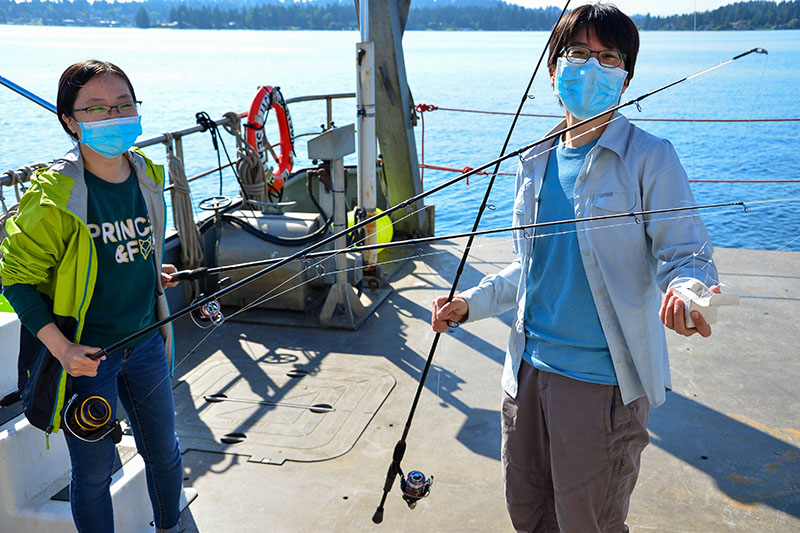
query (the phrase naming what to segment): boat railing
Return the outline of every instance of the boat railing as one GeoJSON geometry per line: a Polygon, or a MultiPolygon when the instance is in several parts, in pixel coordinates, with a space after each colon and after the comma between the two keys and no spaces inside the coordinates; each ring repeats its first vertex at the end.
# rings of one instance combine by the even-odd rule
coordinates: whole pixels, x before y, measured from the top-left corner
{"type": "MultiPolygon", "coordinates": [[[[143,140],[136,145],[140,148],[144,148],[162,144],[166,146],[173,141],[175,148],[175,156],[185,165],[182,139],[187,136],[206,131],[206,126],[195,124],[189,127],[174,131],[165,133],[143,140]]],[[[355,98],[355,93],[333,93],[286,98],[285,103],[289,105],[303,102],[324,101],[326,106],[326,127],[330,128],[333,124],[333,101],[338,99],[355,98]]],[[[46,163],[37,163],[14,170],[8,170],[0,175],[0,187],[16,187],[30,180],[31,175],[36,169],[49,165],[46,163]]],[[[237,159],[187,177],[187,182],[191,182],[237,164],[239,159],[237,159]]],[[[214,122],[219,126],[229,125],[232,119],[224,116],[214,122]]],[[[295,138],[318,134],[319,132],[295,134],[295,138]]],[[[240,118],[247,117],[247,112],[239,113],[240,118]]],[[[172,183],[164,188],[168,190],[172,188],[172,183]]],[[[3,192],[0,188],[0,198],[3,192]]]]}

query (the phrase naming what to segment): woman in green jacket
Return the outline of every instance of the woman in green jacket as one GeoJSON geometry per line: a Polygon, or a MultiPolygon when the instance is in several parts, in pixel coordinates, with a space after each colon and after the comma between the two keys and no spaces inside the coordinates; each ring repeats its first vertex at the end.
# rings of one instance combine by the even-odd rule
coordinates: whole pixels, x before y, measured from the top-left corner
{"type": "MultiPolygon", "coordinates": [[[[20,202],[19,215],[7,222],[8,237],[0,246],[0,268],[5,294],[21,320],[21,362],[30,358],[31,346],[42,346],[44,363],[57,367],[58,392],[50,407],[48,433],[63,425],[72,463],[70,498],[73,518],[79,532],[111,532],[114,526],[110,486],[116,447],[110,438],[100,438],[89,422],[64,410],[66,390],[77,406],[98,396],[107,402],[106,418],[114,420],[118,396],[128,415],[138,449],[145,462],[147,483],[157,531],[177,531],[182,477],[181,457],[174,428],[174,411],[166,347],[172,348],[171,329],[167,326],[97,360],[87,357],[168,315],[164,288],[175,284],[169,276],[176,267],[161,264],[165,228],[164,171],[131,146],[141,133],[140,103],[126,74],[112,63],[90,60],[71,65],[60,78],[56,107],[61,125],[77,144],[74,149],[32,178],[31,186],[20,202]],[[63,423],[62,416],[74,417],[63,423]]],[[[21,383],[30,371],[20,366],[21,383]]]]}

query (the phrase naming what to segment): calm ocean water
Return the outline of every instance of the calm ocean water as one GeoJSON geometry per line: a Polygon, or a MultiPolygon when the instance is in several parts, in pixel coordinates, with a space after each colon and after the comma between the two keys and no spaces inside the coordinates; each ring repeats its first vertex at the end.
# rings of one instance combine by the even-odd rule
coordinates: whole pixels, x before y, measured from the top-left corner
{"type": "MultiPolygon", "coordinates": [[[[193,125],[195,112],[207,111],[214,119],[227,111],[246,111],[258,85],[280,85],[285,98],[330,92],[355,92],[355,32],[288,32],[164,30],[0,26],[0,74],[55,103],[58,77],[68,64],[90,57],[112,60],[129,73],[141,101],[145,137],[193,125]]],[[[630,118],[737,119],[800,117],[799,81],[800,31],[765,32],[644,32],[635,74],[624,101],[758,46],[768,49],[769,56],[753,55],[643,101],[641,113],[629,107],[625,113],[630,118]]],[[[548,34],[541,32],[408,32],[404,39],[406,67],[415,102],[451,108],[514,112],[548,34]]],[[[748,123],[644,122],[642,128],[673,141],[691,179],[800,179],[800,140],[796,122],[748,123]]],[[[734,208],[702,214],[716,246],[800,251],[800,200],[773,200],[800,197],[800,184],[693,184],[698,203],[750,202],[750,213],[734,208]]],[[[425,114],[425,162],[454,167],[476,166],[497,157],[512,117],[438,111],[425,114]]],[[[0,170],[54,158],[72,146],[52,114],[0,86],[0,170]]],[[[474,179],[425,200],[436,205],[438,234],[469,229],[484,191],[484,180],[474,179]]],[[[514,179],[508,176],[497,181],[490,201],[497,208],[486,213],[482,227],[501,227],[509,224],[514,179]]],[[[187,174],[204,170],[217,162],[208,134],[191,136],[186,142],[187,174]]],[[[540,72],[524,111],[556,115],[560,111],[546,78],[540,72]]],[[[323,104],[296,104],[291,109],[296,134],[317,131],[324,118],[323,104]]],[[[510,145],[515,148],[534,141],[553,126],[553,119],[522,118],[510,145]]],[[[336,124],[342,125],[356,121],[353,100],[334,105],[336,124]]],[[[216,176],[192,185],[195,199],[219,192],[216,176]]],[[[427,169],[424,176],[428,188],[455,175],[427,169]]],[[[307,163],[305,142],[297,143],[298,165],[307,163]]],[[[163,148],[147,149],[153,159],[164,162],[163,148]]],[[[515,160],[504,163],[503,170],[514,171],[515,160]]]]}

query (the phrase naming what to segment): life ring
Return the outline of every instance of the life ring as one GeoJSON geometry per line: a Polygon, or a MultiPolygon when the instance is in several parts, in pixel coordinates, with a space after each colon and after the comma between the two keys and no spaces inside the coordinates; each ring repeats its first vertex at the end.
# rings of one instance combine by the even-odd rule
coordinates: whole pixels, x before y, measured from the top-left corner
{"type": "Polygon", "coordinates": [[[277,168],[273,168],[272,179],[269,185],[271,191],[280,192],[286,179],[292,171],[294,154],[293,141],[294,136],[292,122],[287,105],[278,87],[260,86],[250,108],[245,126],[246,132],[246,142],[257,150],[264,164],[264,168],[270,168],[269,157],[271,147],[266,146],[264,128],[270,109],[274,110],[278,124],[280,137],[279,151],[276,155],[277,168]]]}

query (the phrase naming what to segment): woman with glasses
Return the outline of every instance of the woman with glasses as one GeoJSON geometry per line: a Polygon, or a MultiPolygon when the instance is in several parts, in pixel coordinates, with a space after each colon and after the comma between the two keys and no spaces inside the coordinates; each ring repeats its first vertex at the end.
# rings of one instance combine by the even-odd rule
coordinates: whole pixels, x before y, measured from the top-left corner
{"type": "MultiPolygon", "coordinates": [[[[683,302],[672,293],[678,284],[713,290],[718,280],[708,235],[698,214],[684,216],[650,215],[634,222],[580,221],[537,229],[534,238],[515,235],[516,261],[448,302],[445,296],[433,301],[433,330],[445,331],[451,321],[476,320],[516,309],[503,372],[502,449],[507,508],[516,531],[624,532],[629,500],[638,476],[641,452],[649,442],[647,426],[649,408],[663,404],[670,380],[664,325],[682,335],[711,335],[711,328],[699,313],[692,313],[693,327],[687,326],[683,302]]],[[[639,44],[638,30],[632,20],[611,4],[579,6],[562,19],[553,31],[548,63],[553,90],[564,108],[565,118],[550,134],[580,124],[553,142],[535,147],[521,157],[512,218],[514,226],[695,205],[686,175],[671,144],[636,127],[614,108],[633,76],[639,44]]]]}
{"type": "Polygon", "coordinates": [[[68,154],[35,174],[19,205],[19,214],[7,223],[8,238],[0,245],[0,268],[5,294],[21,319],[20,389],[29,421],[49,433],[63,427],[71,461],[70,503],[77,531],[106,533],[114,530],[110,482],[116,451],[107,429],[116,417],[117,397],[127,412],[138,450],[146,464],[146,478],[157,531],[177,531],[182,477],[181,457],[174,428],[174,413],[167,349],[173,350],[169,325],[95,361],[89,356],[168,315],[164,288],[174,285],[169,275],[176,267],[161,264],[165,228],[164,171],[132,146],[142,131],[139,107],[132,84],[120,68],[108,62],[89,60],[71,65],[60,77],[57,100],[58,121],[77,145],[68,154]],[[71,400],[91,406],[86,413],[74,413],[62,407],[71,400]]]}

